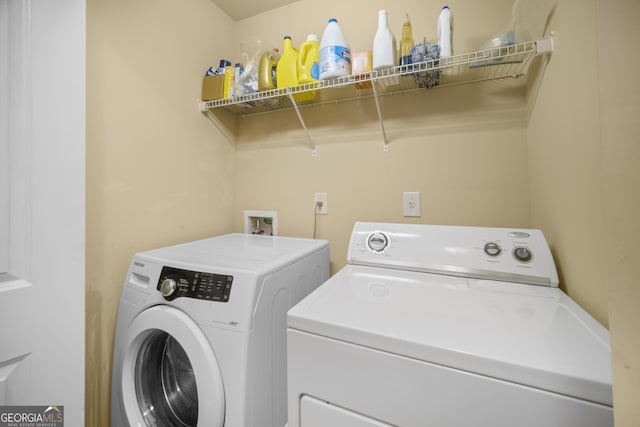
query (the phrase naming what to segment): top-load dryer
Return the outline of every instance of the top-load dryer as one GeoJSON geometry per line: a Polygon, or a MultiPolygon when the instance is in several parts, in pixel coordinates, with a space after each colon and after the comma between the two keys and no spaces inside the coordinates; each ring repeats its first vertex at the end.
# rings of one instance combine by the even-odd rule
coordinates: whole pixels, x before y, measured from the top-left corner
{"type": "Polygon", "coordinates": [[[611,362],[609,332],[558,288],[558,275],[548,246],[540,230],[369,223],[355,224],[348,249],[348,265],[288,312],[288,389],[289,427],[380,427],[385,426],[432,427],[613,427],[611,362]]]}
{"type": "Polygon", "coordinates": [[[286,422],[286,311],[329,277],[329,250],[327,241],[276,236],[261,236],[245,234],[229,234],[221,236],[140,253],[133,257],[124,284],[118,314],[112,374],[112,427],[142,426],[283,427],[286,422]]]}

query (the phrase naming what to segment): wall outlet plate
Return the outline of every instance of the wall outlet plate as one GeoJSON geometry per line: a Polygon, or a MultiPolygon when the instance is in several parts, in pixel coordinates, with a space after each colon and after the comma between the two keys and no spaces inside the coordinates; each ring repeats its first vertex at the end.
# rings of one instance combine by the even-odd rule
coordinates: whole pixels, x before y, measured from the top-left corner
{"type": "Polygon", "coordinates": [[[404,217],[421,217],[421,209],[420,192],[403,192],[403,213],[404,217]]]}
{"type": "Polygon", "coordinates": [[[315,213],[318,214],[327,215],[328,213],[328,204],[327,193],[325,192],[323,193],[314,193],[314,199],[315,213]],[[320,201],[321,205],[321,206],[318,207],[317,205],[320,201]]]}

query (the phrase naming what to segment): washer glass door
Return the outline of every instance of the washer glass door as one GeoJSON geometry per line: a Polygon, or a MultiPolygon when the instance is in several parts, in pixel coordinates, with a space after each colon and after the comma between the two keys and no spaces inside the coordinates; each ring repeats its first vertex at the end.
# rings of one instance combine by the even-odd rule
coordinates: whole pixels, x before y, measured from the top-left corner
{"type": "Polygon", "coordinates": [[[183,426],[196,426],[198,418],[198,392],[193,368],[187,355],[178,341],[166,332],[158,330],[150,334],[140,347],[137,358],[135,370],[136,374],[135,383],[138,404],[147,424],[155,426],[162,425],[182,427],[183,426]]]}
{"type": "Polygon", "coordinates": [[[121,372],[121,395],[125,422],[129,425],[157,427],[194,427],[198,426],[219,427],[224,426],[225,398],[221,372],[210,342],[201,329],[189,316],[180,310],[169,306],[159,305],[147,309],[137,315],[127,328],[121,372]]]}

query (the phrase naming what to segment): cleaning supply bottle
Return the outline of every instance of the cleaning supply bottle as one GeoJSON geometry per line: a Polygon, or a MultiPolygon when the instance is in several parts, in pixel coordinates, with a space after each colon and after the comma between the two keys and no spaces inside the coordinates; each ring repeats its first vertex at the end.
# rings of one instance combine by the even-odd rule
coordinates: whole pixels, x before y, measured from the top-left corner
{"type": "Polygon", "coordinates": [[[325,80],[351,75],[351,53],[349,45],[336,19],[331,17],[323,33],[320,44],[319,57],[319,65],[320,71],[319,76],[320,80],[325,80]]]}
{"type": "Polygon", "coordinates": [[[276,88],[276,68],[280,55],[278,48],[273,48],[273,49],[265,51],[261,57],[259,64],[258,77],[258,89],[261,91],[268,90],[276,88]]]}
{"type": "Polygon", "coordinates": [[[373,69],[378,69],[392,67],[397,64],[397,53],[395,37],[388,26],[387,14],[386,10],[380,10],[378,13],[378,27],[374,38],[372,55],[373,69]]]}
{"type": "Polygon", "coordinates": [[[451,12],[448,6],[445,5],[440,13],[437,25],[438,41],[440,48],[440,57],[445,58],[451,56],[453,53],[452,43],[453,29],[453,20],[451,12]]]}
{"type": "MultiPolygon", "coordinates": [[[[309,34],[304,42],[300,46],[297,65],[297,70],[298,84],[308,84],[316,82],[319,80],[319,43],[317,35],[313,34],[309,34]]],[[[310,101],[316,98],[317,91],[313,90],[300,93],[294,95],[294,99],[298,102],[310,101]]]]}
{"type": "Polygon", "coordinates": [[[399,65],[407,65],[412,63],[411,54],[414,45],[414,41],[412,35],[412,26],[408,14],[407,14],[404,22],[402,28],[402,35],[400,43],[400,52],[399,54],[400,58],[399,65]]]}
{"type": "Polygon", "coordinates": [[[283,43],[283,52],[277,64],[276,72],[277,84],[278,89],[286,87],[298,85],[297,70],[298,56],[298,51],[293,47],[291,37],[285,35],[283,43]]]}
{"type": "Polygon", "coordinates": [[[298,84],[309,83],[319,80],[319,43],[317,35],[313,34],[309,34],[305,42],[300,45],[298,59],[297,68],[298,84]]]}

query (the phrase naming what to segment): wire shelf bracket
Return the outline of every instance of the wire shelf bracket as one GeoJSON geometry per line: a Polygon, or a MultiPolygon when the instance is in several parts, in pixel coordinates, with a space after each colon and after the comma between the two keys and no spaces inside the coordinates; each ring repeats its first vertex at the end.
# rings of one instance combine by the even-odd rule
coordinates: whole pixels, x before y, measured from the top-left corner
{"type": "Polygon", "coordinates": [[[307,139],[312,151],[312,156],[316,157],[317,153],[315,144],[312,139],[310,135],[307,127],[301,113],[293,94],[291,87],[287,87],[286,91],[289,96],[292,105],[296,113],[302,127],[305,133],[307,139]]]}
{"type": "Polygon", "coordinates": [[[384,152],[389,151],[389,144],[384,125],[384,121],[383,121],[379,98],[376,87],[375,82],[372,86],[377,112],[383,138],[384,146],[384,152]]]}

